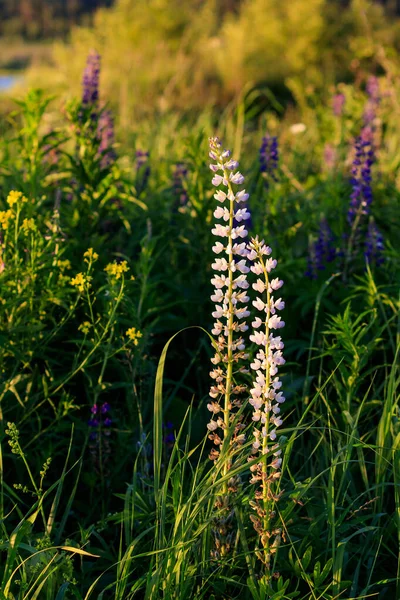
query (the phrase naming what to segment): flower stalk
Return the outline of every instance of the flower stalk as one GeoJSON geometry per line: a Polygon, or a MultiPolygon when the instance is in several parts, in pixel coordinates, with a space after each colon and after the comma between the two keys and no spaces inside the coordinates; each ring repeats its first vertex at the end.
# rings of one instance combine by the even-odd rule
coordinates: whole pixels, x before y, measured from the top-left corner
{"type": "Polygon", "coordinates": [[[275,299],[273,293],[282,287],[283,281],[277,278],[270,279],[270,274],[277,264],[276,259],[266,258],[273,251],[255,237],[248,246],[248,259],[254,262],[250,269],[254,274],[262,276],[251,286],[263,296],[257,297],[253,304],[256,309],[262,313],[262,317],[256,317],[252,324],[254,330],[249,339],[260,347],[250,367],[256,372],[255,382],[250,392],[251,397],[249,402],[253,407],[252,419],[256,425],[253,432],[255,440],[252,447],[253,456],[248,460],[253,461],[254,455],[259,457],[259,462],[251,465],[252,476],[250,482],[258,486],[255,492],[255,500],[249,503],[257,514],[250,516],[254,527],[260,538],[262,548],[255,553],[265,567],[267,581],[271,576],[271,559],[276,552],[283,536],[282,528],[273,525],[276,516],[275,504],[279,499],[282,492],[277,492],[276,485],[281,476],[280,469],[282,461],[280,457],[282,450],[276,441],[277,437],[276,429],[283,423],[280,416],[281,404],[286,400],[280,390],[282,384],[278,375],[278,368],[285,363],[282,352],[284,346],[281,337],[274,336],[274,330],[284,327],[285,323],[277,313],[286,306],[281,298],[275,299]]]}

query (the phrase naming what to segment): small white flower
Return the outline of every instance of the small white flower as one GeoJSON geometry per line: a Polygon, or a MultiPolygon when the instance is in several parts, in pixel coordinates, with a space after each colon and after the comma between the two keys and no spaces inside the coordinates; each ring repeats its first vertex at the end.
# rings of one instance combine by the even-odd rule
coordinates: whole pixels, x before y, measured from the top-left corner
{"type": "Polygon", "coordinates": [[[263,311],[266,305],[265,304],[261,299],[262,298],[256,297],[258,298],[254,301],[252,303],[255,308],[260,311],[263,311]]]}
{"type": "Polygon", "coordinates": [[[242,289],[248,289],[249,285],[250,285],[247,280],[245,275],[243,274],[233,280],[233,288],[234,290],[237,286],[238,287],[242,289]]]}
{"type": "Polygon", "coordinates": [[[258,345],[265,345],[266,340],[265,333],[261,331],[255,331],[250,337],[249,335],[249,339],[258,345]]]}
{"type": "Polygon", "coordinates": [[[222,291],[222,289],[217,289],[213,295],[211,295],[210,299],[215,303],[221,302],[224,297],[224,295],[222,291]]]}
{"type": "Polygon", "coordinates": [[[255,262],[250,268],[253,273],[257,275],[259,275],[263,273],[263,265],[259,262],[255,262]]]}
{"type": "Polygon", "coordinates": [[[214,431],[216,430],[218,426],[216,421],[212,420],[207,425],[208,430],[210,431],[214,431]]]}
{"type": "Polygon", "coordinates": [[[268,273],[270,273],[272,269],[276,268],[277,264],[277,260],[275,259],[270,258],[265,262],[265,266],[268,273]]]}
{"type": "Polygon", "coordinates": [[[212,230],[213,235],[223,237],[228,237],[230,229],[229,226],[224,226],[218,223],[219,224],[215,224],[215,226],[212,230]]]}
{"type": "Polygon", "coordinates": [[[247,258],[246,243],[244,242],[240,243],[235,243],[232,248],[232,254],[242,256],[246,256],[247,258]]]}
{"type": "Polygon", "coordinates": [[[220,202],[224,202],[225,201],[227,196],[226,195],[222,190],[218,190],[214,195],[214,198],[220,202]]]}
{"type": "Polygon", "coordinates": [[[302,133],[306,131],[306,125],[303,123],[297,123],[292,125],[291,125],[289,129],[292,134],[296,135],[302,133]]]}
{"type": "Polygon", "coordinates": [[[269,328],[272,329],[277,329],[281,328],[285,326],[285,322],[280,319],[282,318],[276,315],[274,315],[269,319],[268,324],[269,328]]]}
{"type": "Polygon", "coordinates": [[[225,286],[226,284],[227,279],[226,278],[224,275],[215,275],[211,280],[211,282],[214,286],[215,288],[219,289],[225,286]]]}
{"type": "Polygon", "coordinates": [[[248,212],[246,208],[242,208],[244,209],[238,209],[234,215],[234,219],[235,218],[237,222],[241,222],[243,220],[248,220],[251,216],[249,212],[248,212]]]}
{"type": "Polygon", "coordinates": [[[231,235],[232,239],[235,239],[239,237],[244,238],[248,235],[248,231],[246,230],[244,225],[238,227],[232,228],[232,231],[231,235]]]}
{"type": "Polygon", "coordinates": [[[244,183],[244,177],[239,171],[235,173],[230,173],[229,178],[230,181],[235,184],[240,185],[244,183]]]}
{"type": "Polygon", "coordinates": [[[214,246],[212,248],[213,252],[217,254],[221,253],[224,250],[225,246],[220,242],[216,242],[214,246]]]}
{"type": "Polygon", "coordinates": [[[221,184],[224,180],[223,176],[219,175],[215,175],[212,180],[212,184],[217,187],[217,186],[221,185],[221,184]]]}
{"type": "Polygon", "coordinates": [[[236,269],[240,272],[244,274],[246,274],[248,273],[250,269],[246,266],[246,262],[245,260],[241,260],[236,263],[236,269]]]}
{"type": "Polygon", "coordinates": [[[283,281],[278,279],[279,278],[274,278],[270,283],[271,290],[275,290],[275,291],[281,288],[283,284],[283,281]]]}
{"type": "Polygon", "coordinates": [[[224,271],[228,270],[229,266],[228,263],[225,258],[216,258],[214,263],[211,265],[214,270],[219,271],[224,271]]]}
{"type": "Polygon", "coordinates": [[[252,323],[253,328],[257,329],[258,328],[262,325],[263,322],[261,318],[257,317],[256,317],[254,321],[252,323]]]}
{"type": "Polygon", "coordinates": [[[239,164],[238,162],[232,159],[225,163],[225,168],[232,171],[238,168],[239,164]]]}
{"type": "Polygon", "coordinates": [[[249,195],[244,189],[239,191],[235,194],[235,198],[236,202],[240,203],[241,202],[245,202],[248,200],[249,196],[249,195]]]}
{"type": "MultiPolygon", "coordinates": [[[[259,293],[263,293],[264,292],[266,288],[265,284],[261,279],[257,279],[257,282],[252,284],[253,289],[259,292],[259,293]]],[[[261,308],[260,310],[262,310],[261,308]]]]}

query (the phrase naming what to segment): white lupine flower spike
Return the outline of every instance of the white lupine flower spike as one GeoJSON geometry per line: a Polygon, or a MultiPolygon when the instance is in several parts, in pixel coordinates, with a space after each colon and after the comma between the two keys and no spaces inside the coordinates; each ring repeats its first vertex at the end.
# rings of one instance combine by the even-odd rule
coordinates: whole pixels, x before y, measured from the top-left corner
{"type": "Polygon", "coordinates": [[[247,258],[253,262],[250,268],[255,275],[260,276],[252,286],[255,291],[262,296],[253,301],[253,306],[261,313],[252,323],[254,330],[249,339],[259,346],[256,356],[250,367],[255,373],[255,380],[251,389],[249,402],[253,408],[254,436],[252,461],[257,455],[261,461],[251,467],[252,475],[250,482],[256,485],[255,500],[250,503],[256,514],[251,516],[255,530],[259,534],[261,545],[256,556],[265,564],[267,580],[271,575],[271,566],[273,555],[276,551],[283,536],[282,529],[274,525],[276,515],[274,507],[280,496],[275,487],[280,477],[281,455],[276,429],[283,423],[280,416],[281,406],[285,399],[282,392],[278,391],[282,385],[278,373],[278,368],[286,363],[281,352],[284,346],[280,337],[275,335],[275,330],[282,328],[286,324],[276,312],[283,309],[285,305],[281,297],[275,299],[273,292],[279,289],[284,283],[278,278],[270,279],[270,273],[277,265],[277,261],[266,257],[271,254],[271,249],[256,237],[248,245],[247,258]]]}
{"type": "Polygon", "coordinates": [[[244,182],[244,177],[237,169],[240,163],[230,158],[230,150],[223,150],[219,138],[210,138],[210,156],[214,162],[210,166],[213,173],[212,184],[216,187],[220,187],[213,196],[219,202],[214,211],[214,218],[222,221],[215,224],[211,232],[219,239],[214,243],[213,250],[217,256],[212,265],[215,274],[211,281],[215,288],[211,298],[215,304],[215,309],[212,314],[216,321],[211,333],[216,337],[216,346],[218,350],[212,360],[215,369],[210,374],[213,381],[210,391],[211,400],[207,407],[213,415],[207,427],[210,439],[215,443],[209,458],[216,462],[223,459],[220,472],[225,479],[216,500],[216,507],[225,515],[219,519],[214,530],[215,542],[214,558],[219,559],[228,553],[235,535],[232,531],[232,509],[229,495],[237,491],[239,483],[239,477],[226,478],[231,468],[235,451],[246,442],[243,433],[242,414],[237,414],[241,405],[240,396],[246,390],[245,386],[237,385],[233,378],[234,372],[241,372],[240,362],[247,358],[242,333],[248,329],[245,319],[249,316],[248,306],[249,298],[246,293],[249,286],[247,279],[248,267],[246,261],[246,242],[240,241],[249,235],[244,224],[250,217],[249,211],[238,203],[246,201],[248,197],[244,190],[238,190],[237,186],[244,182]],[[240,226],[235,226],[236,222],[241,222],[240,226]]]}

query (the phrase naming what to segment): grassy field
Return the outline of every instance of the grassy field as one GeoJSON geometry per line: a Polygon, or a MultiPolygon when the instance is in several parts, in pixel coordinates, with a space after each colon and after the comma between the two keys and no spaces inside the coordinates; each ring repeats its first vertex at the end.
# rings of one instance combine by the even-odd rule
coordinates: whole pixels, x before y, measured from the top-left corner
{"type": "MultiPolygon", "coordinates": [[[[4,99],[0,165],[0,600],[172,599],[319,600],[374,598],[388,600],[400,599],[400,416],[399,412],[400,282],[400,154],[400,94],[397,57],[380,47],[375,66],[356,65],[351,81],[326,86],[304,85],[293,75],[286,95],[265,86],[245,86],[231,95],[226,84],[216,103],[184,110],[180,106],[139,105],[135,116],[112,95],[106,56],[105,91],[101,85],[102,63],[96,52],[71,56],[71,70],[81,61],[81,90],[65,99],[33,88],[13,101],[4,99]]],[[[142,87],[137,97],[144,104],[149,87],[142,87]]]]}

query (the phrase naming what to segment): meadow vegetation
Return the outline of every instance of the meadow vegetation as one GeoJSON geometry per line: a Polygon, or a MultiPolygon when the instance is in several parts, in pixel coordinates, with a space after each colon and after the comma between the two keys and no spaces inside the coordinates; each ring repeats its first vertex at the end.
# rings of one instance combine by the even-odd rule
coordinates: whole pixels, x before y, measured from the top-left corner
{"type": "Polygon", "coordinates": [[[400,425],[399,402],[400,296],[399,65],[395,50],[397,21],[390,25],[380,7],[352,2],[338,22],[322,0],[283,2],[256,0],[218,16],[214,2],[184,3],[179,11],[169,11],[163,1],[134,4],[120,0],[114,8],[97,12],[93,29],[74,29],[70,45],[57,48],[52,95],[36,87],[6,104],[0,151],[0,600],[183,599],[323,600],[400,597],[400,425]],[[346,31],[351,44],[341,49],[331,43],[333,22],[346,31]],[[357,57],[343,66],[340,54],[357,57]],[[66,100],[62,80],[71,86],[66,100]]]}

